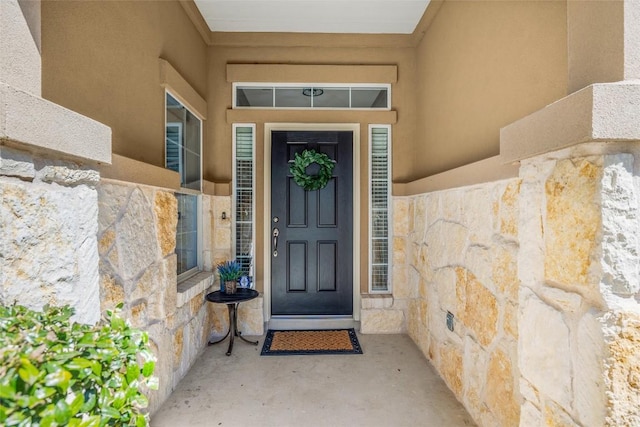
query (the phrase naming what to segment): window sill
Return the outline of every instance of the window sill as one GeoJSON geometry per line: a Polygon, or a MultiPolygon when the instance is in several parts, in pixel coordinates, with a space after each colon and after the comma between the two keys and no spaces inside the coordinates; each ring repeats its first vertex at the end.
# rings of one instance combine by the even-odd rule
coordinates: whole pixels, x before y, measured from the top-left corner
{"type": "Polygon", "coordinates": [[[215,277],[213,272],[208,272],[204,271],[198,273],[179,283],[177,289],[177,307],[181,307],[195,297],[213,285],[215,277]]]}

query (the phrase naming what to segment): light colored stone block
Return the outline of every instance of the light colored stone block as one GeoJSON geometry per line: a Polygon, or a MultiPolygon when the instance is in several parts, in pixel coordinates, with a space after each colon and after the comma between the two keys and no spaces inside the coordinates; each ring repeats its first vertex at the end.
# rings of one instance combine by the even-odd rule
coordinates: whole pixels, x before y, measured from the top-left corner
{"type": "Polygon", "coordinates": [[[640,425],[640,367],[640,321],[639,313],[621,312],[614,314],[609,314],[606,319],[606,325],[604,333],[608,350],[608,356],[605,361],[604,370],[605,386],[607,401],[607,415],[605,421],[605,426],[633,426],[640,425]]]}
{"type": "Polygon", "coordinates": [[[488,186],[476,186],[466,191],[462,201],[463,207],[462,212],[463,222],[469,230],[469,239],[472,244],[480,245],[484,247],[490,246],[492,242],[493,230],[493,224],[496,219],[492,211],[492,205],[491,188],[488,186]]]}
{"type": "Polygon", "coordinates": [[[181,282],[178,286],[176,307],[181,307],[186,304],[192,299],[206,290],[207,290],[213,285],[214,279],[213,273],[209,272],[201,272],[181,282]]]}
{"type": "Polygon", "coordinates": [[[405,238],[401,237],[393,237],[393,249],[392,255],[393,265],[403,265],[408,263],[407,254],[407,242],[405,238]]]}
{"type": "Polygon", "coordinates": [[[361,310],[361,333],[366,334],[395,334],[405,332],[406,325],[404,312],[400,310],[384,309],[361,310]]]}
{"type": "Polygon", "coordinates": [[[570,407],[572,399],[571,385],[572,373],[571,358],[566,356],[571,354],[569,343],[569,330],[560,312],[545,304],[541,300],[531,293],[526,293],[521,299],[521,316],[519,320],[519,339],[518,343],[519,365],[521,373],[538,391],[566,407],[570,407]],[[565,357],[557,357],[561,354],[565,357]]]}
{"type": "Polygon", "coordinates": [[[465,268],[475,275],[478,281],[482,283],[493,292],[495,292],[495,287],[492,278],[492,258],[491,249],[486,246],[472,245],[469,246],[465,255],[465,268]]]}
{"type": "Polygon", "coordinates": [[[537,389],[530,383],[524,378],[520,377],[519,380],[519,389],[520,393],[524,400],[529,402],[533,404],[534,406],[539,407],[541,406],[540,395],[537,389]]]}
{"type": "Polygon", "coordinates": [[[497,332],[498,310],[498,304],[496,298],[487,288],[483,286],[471,272],[462,268],[456,268],[456,277],[457,317],[468,329],[472,331],[482,345],[486,347],[492,342],[495,337],[497,332]]]}
{"type": "Polygon", "coordinates": [[[601,226],[601,214],[597,203],[598,199],[597,188],[601,179],[602,167],[595,163],[596,159],[575,160],[559,160],[555,169],[545,184],[546,204],[545,247],[545,279],[567,286],[579,286],[586,289],[595,282],[590,275],[594,250],[596,246],[596,234],[601,226]]]}
{"type": "Polygon", "coordinates": [[[0,177],[0,224],[3,236],[0,246],[0,269],[3,273],[0,279],[0,300],[6,304],[18,303],[34,309],[39,309],[45,304],[61,305],[68,304],[76,308],[74,320],[86,323],[96,323],[100,317],[97,228],[98,205],[96,191],[86,186],[64,187],[37,182],[18,181],[0,177]]]}
{"type": "Polygon", "coordinates": [[[156,359],[154,374],[159,380],[159,386],[158,390],[147,394],[149,401],[149,411],[153,413],[170,394],[173,389],[172,384],[173,358],[174,353],[173,344],[173,338],[163,324],[157,323],[148,327],[147,329],[151,349],[156,359]]]}
{"type": "Polygon", "coordinates": [[[465,336],[464,340],[463,361],[464,399],[465,405],[469,411],[476,420],[480,418],[481,414],[486,411],[486,405],[484,401],[485,391],[485,385],[487,382],[487,354],[477,342],[469,336],[465,336]]]}
{"type": "Polygon", "coordinates": [[[457,301],[456,290],[457,276],[454,268],[442,268],[435,273],[433,286],[437,292],[440,308],[444,311],[451,311],[452,313],[457,314],[457,301]]]}
{"type": "Polygon", "coordinates": [[[635,186],[633,173],[634,159],[632,154],[605,155],[601,189],[602,209],[602,267],[603,271],[602,284],[608,291],[625,297],[637,293],[640,289],[640,269],[638,259],[640,251],[638,237],[640,233],[640,219],[638,213],[638,200],[639,196],[635,186]]]}
{"type": "Polygon", "coordinates": [[[462,201],[463,193],[458,189],[450,189],[452,190],[447,190],[440,193],[440,206],[443,220],[446,221],[456,223],[462,223],[462,201]]]}
{"type": "Polygon", "coordinates": [[[156,191],[154,201],[154,210],[156,221],[156,229],[160,247],[161,255],[166,256],[174,252],[176,245],[176,229],[178,220],[177,209],[177,198],[171,193],[163,191],[156,191]]]}
{"type": "Polygon", "coordinates": [[[409,205],[409,212],[413,206],[413,216],[409,215],[408,234],[412,234],[414,241],[423,241],[428,221],[426,209],[426,200],[424,196],[419,196],[414,199],[412,199],[409,205]],[[413,223],[413,227],[409,226],[413,223]]]}
{"type": "Polygon", "coordinates": [[[567,411],[556,403],[552,401],[546,401],[543,410],[543,418],[545,421],[546,425],[551,426],[576,427],[581,427],[580,424],[576,423],[572,418],[567,412],[567,411]]]}
{"type": "Polygon", "coordinates": [[[124,279],[130,279],[140,274],[160,257],[153,218],[153,208],[150,202],[139,188],[135,188],[130,196],[125,210],[116,226],[117,243],[122,271],[121,273],[124,279]]]}
{"type": "Polygon", "coordinates": [[[2,146],[0,146],[0,175],[17,177],[25,179],[31,179],[35,178],[36,172],[33,159],[31,155],[27,153],[2,146]]]}
{"type": "Polygon", "coordinates": [[[263,297],[260,297],[245,303],[240,304],[238,310],[238,328],[242,333],[243,335],[258,336],[263,335],[264,331],[263,297]]]}
{"type": "Polygon", "coordinates": [[[98,184],[100,178],[98,170],[80,168],[76,165],[68,162],[67,164],[45,165],[37,171],[36,175],[39,180],[49,183],[56,183],[65,186],[86,185],[94,187],[98,184]]]}
{"type": "Polygon", "coordinates": [[[440,220],[430,226],[426,233],[426,243],[429,248],[429,259],[434,269],[455,265],[462,265],[464,262],[464,257],[468,240],[468,230],[463,226],[457,223],[440,220]]]}
{"type": "Polygon", "coordinates": [[[519,393],[515,386],[517,383],[514,378],[514,369],[512,365],[511,357],[504,351],[498,348],[491,354],[487,370],[486,385],[486,399],[487,405],[493,414],[502,426],[513,426],[518,425],[520,417],[519,393]]]}
{"type": "Polygon", "coordinates": [[[454,345],[446,344],[439,347],[438,366],[438,370],[448,386],[453,392],[458,399],[462,399],[463,376],[463,372],[460,368],[462,365],[462,351],[460,347],[454,345]]]}
{"type": "Polygon", "coordinates": [[[519,335],[518,326],[518,307],[515,303],[507,302],[502,306],[503,314],[503,329],[506,335],[517,340],[519,335]]]}
{"type": "Polygon", "coordinates": [[[363,310],[372,309],[383,309],[390,308],[393,304],[393,295],[380,295],[370,294],[368,295],[362,295],[361,302],[361,307],[363,310]]]}
{"type": "Polygon", "coordinates": [[[542,420],[543,418],[540,410],[529,402],[525,401],[521,407],[521,411],[519,427],[543,427],[542,420]]]}
{"type": "Polygon", "coordinates": [[[519,196],[521,185],[521,180],[515,180],[507,185],[500,199],[500,219],[500,234],[513,238],[517,238],[518,234],[519,208],[519,196]]]}
{"type": "Polygon", "coordinates": [[[494,245],[491,249],[491,278],[495,286],[496,292],[511,301],[518,302],[518,294],[520,282],[518,275],[517,248],[512,245],[494,245]]]}
{"type": "Polygon", "coordinates": [[[115,278],[105,274],[101,274],[100,281],[100,299],[101,303],[100,310],[102,312],[115,309],[116,305],[125,302],[125,296],[124,287],[117,282],[115,278]]]}
{"type": "Polygon", "coordinates": [[[605,387],[603,375],[604,371],[603,363],[606,353],[602,328],[598,318],[591,313],[587,313],[581,319],[578,326],[575,370],[573,379],[574,403],[575,412],[581,424],[588,426],[604,425],[605,419],[605,387]]]}
{"type": "Polygon", "coordinates": [[[575,313],[580,310],[583,299],[579,294],[564,291],[558,288],[546,287],[542,287],[540,290],[541,295],[547,303],[567,313],[575,313]]]}
{"type": "Polygon", "coordinates": [[[214,245],[217,250],[221,248],[225,249],[227,248],[231,249],[231,230],[227,228],[216,228],[214,232],[214,245]]]}
{"type": "Polygon", "coordinates": [[[407,236],[409,232],[409,198],[394,198],[393,213],[393,232],[395,236],[407,236]]]}

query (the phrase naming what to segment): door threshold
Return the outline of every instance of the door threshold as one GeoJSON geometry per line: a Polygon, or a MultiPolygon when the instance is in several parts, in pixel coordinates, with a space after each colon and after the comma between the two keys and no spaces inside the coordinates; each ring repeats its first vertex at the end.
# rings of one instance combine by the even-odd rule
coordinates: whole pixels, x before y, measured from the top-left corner
{"type": "Polygon", "coordinates": [[[272,316],[268,323],[268,329],[279,330],[300,330],[323,329],[345,329],[352,328],[359,330],[359,322],[354,320],[352,316],[272,316]]]}

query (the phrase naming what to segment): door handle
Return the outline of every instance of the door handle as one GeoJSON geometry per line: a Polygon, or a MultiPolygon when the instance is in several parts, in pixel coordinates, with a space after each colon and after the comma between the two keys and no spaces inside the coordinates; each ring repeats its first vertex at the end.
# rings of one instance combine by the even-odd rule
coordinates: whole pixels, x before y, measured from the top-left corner
{"type": "Polygon", "coordinates": [[[274,227],[272,235],[273,237],[273,256],[276,257],[278,256],[278,249],[277,251],[278,243],[279,229],[274,227]]]}

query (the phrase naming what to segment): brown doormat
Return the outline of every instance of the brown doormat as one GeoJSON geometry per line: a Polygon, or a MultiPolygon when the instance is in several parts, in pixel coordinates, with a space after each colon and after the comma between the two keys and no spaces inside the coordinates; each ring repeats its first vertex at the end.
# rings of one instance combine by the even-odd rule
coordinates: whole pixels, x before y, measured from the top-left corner
{"type": "Polygon", "coordinates": [[[268,330],[262,350],[261,355],[303,355],[326,354],[363,354],[362,349],[359,343],[354,328],[349,329],[325,330],[310,330],[290,331],[268,330]]]}

